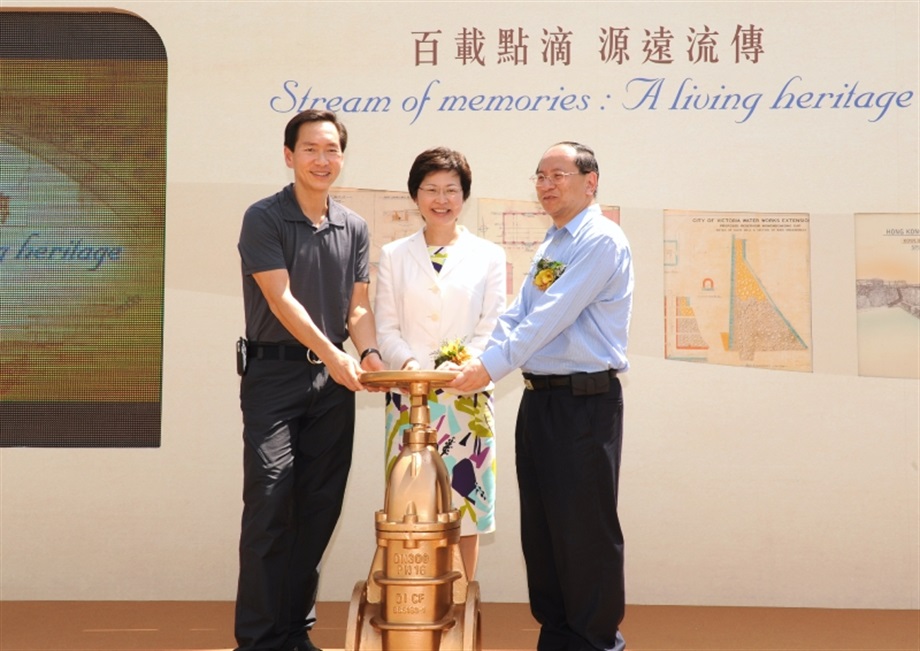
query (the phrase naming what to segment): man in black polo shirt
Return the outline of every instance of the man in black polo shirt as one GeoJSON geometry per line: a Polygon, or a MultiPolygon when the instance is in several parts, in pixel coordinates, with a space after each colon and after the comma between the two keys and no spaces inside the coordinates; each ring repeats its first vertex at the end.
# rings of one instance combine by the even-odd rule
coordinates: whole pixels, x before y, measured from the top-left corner
{"type": "Polygon", "coordinates": [[[240,545],[240,565],[235,628],[239,651],[313,651],[316,647],[309,641],[307,616],[315,602],[319,564],[339,517],[352,455],[355,414],[355,392],[364,389],[358,378],[363,371],[384,370],[376,346],[375,325],[368,298],[370,241],[367,224],[362,218],[329,197],[329,190],[341,170],[348,132],[332,112],[309,110],[292,117],[285,130],[284,155],[295,181],[276,194],[254,203],[245,213],[238,247],[242,264],[247,343],[241,344],[241,403],[244,425],[244,504],[240,545]],[[361,353],[360,362],[343,351],[343,342],[349,337],[361,353]]]}

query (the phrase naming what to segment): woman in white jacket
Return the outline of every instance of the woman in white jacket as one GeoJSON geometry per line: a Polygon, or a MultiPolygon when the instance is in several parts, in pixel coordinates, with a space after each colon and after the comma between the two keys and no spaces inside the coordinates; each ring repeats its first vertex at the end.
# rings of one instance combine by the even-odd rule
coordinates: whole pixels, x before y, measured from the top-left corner
{"type": "MultiPolygon", "coordinates": [[[[380,257],[374,310],[381,356],[388,369],[433,369],[444,343],[460,340],[466,353],[475,357],[482,352],[506,303],[506,255],[500,246],[472,234],[457,222],[465,200],[469,197],[472,177],[466,158],[459,152],[441,147],[424,151],[415,160],[409,173],[408,189],[425,223],[419,232],[384,246],[380,257]]],[[[431,424],[438,431],[438,448],[451,476],[454,507],[461,511],[461,552],[469,579],[474,578],[478,557],[478,534],[494,531],[495,473],[496,469],[492,385],[462,396],[445,389],[434,390],[429,397],[431,424]]],[[[388,473],[401,448],[403,431],[409,427],[409,397],[394,391],[386,394],[386,467],[388,473]]],[[[439,367],[451,368],[449,361],[439,367]]]]}

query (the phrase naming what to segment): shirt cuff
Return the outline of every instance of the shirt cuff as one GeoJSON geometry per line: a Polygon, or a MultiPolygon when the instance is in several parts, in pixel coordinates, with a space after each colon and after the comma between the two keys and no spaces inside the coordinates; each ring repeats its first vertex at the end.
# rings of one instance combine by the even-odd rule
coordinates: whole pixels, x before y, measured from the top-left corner
{"type": "Polygon", "coordinates": [[[502,352],[501,348],[496,346],[488,348],[479,359],[482,364],[489,374],[493,382],[497,382],[504,377],[513,371],[514,367],[507,363],[502,352]]]}

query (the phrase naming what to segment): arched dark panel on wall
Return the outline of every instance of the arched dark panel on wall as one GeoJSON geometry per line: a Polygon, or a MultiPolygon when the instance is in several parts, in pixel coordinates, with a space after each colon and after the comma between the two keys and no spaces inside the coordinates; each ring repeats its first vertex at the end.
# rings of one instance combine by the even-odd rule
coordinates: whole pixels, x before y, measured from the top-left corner
{"type": "Polygon", "coordinates": [[[160,445],[164,276],[167,61],[163,42],[149,24],[132,14],[114,11],[41,11],[1,10],[0,15],[0,241],[0,445],[60,447],[155,447],[160,445]]]}

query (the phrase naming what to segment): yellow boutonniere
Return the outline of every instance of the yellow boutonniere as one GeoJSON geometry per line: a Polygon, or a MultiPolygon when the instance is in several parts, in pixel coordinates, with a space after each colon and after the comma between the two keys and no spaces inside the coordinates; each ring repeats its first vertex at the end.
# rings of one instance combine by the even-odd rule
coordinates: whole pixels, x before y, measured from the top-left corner
{"type": "Polygon", "coordinates": [[[547,258],[541,258],[536,264],[536,269],[534,274],[533,283],[540,291],[544,291],[552,285],[564,272],[565,268],[565,264],[557,261],[553,261],[547,258]]]}
{"type": "Polygon", "coordinates": [[[433,353],[435,368],[448,361],[457,365],[461,365],[470,359],[470,355],[466,348],[464,342],[461,338],[454,339],[443,342],[439,349],[433,353]]]}

